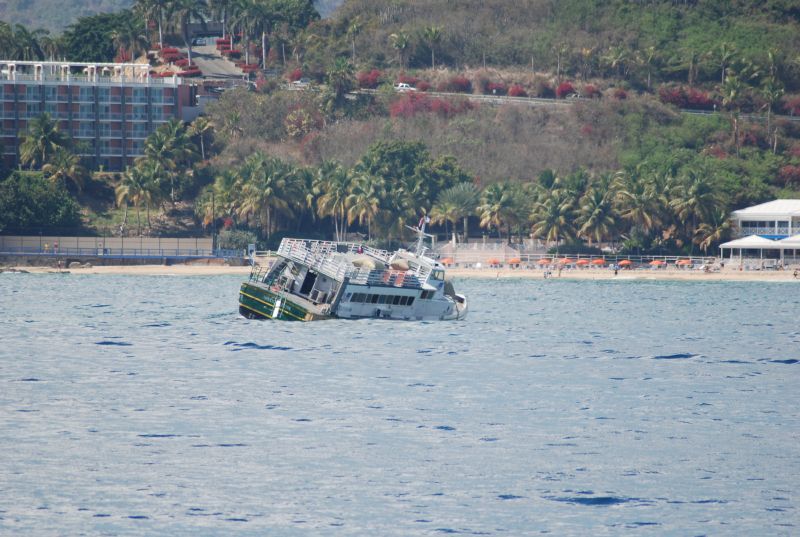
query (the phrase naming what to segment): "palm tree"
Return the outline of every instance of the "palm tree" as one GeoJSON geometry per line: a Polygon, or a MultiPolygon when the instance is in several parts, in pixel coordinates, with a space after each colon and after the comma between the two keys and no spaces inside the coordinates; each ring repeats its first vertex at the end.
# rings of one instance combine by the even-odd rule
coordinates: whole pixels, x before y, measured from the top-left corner
{"type": "Polygon", "coordinates": [[[764,80],[762,84],[760,93],[765,101],[764,107],[767,115],[767,136],[773,136],[773,141],[772,146],[773,154],[776,154],[777,148],[777,126],[772,132],[771,117],[772,108],[779,103],[784,93],[784,89],[781,83],[775,77],[771,75],[764,80]]]}
{"type": "Polygon", "coordinates": [[[169,4],[169,0],[137,0],[134,9],[137,12],[147,21],[153,20],[156,22],[158,29],[158,40],[159,48],[163,48],[163,27],[164,13],[168,10],[169,4]]]}
{"type": "Polygon", "coordinates": [[[735,149],[738,156],[740,152],[739,137],[740,98],[744,89],[744,85],[740,77],[731,69],[729,69],[722,88],[723,94],[723,106],[730,111],[735,149]]]}
{"type": "Polygon", "coordinates": [[[590,244],[610,239],[615,231],[617,224],[617,214],[614,204],[615,192],[609,189],[591,188],[582,199],[578,221],[581,225],[578,231],[578,235],[588,240],[590,244]]]}
{"type": "Polygon", "coordinates": [[[627,75],[628,68],[627,68],[630,57],[630,52],[628,48],[623,45],[617,45],[610,48],[606,54],[602,58],[605,63],[612,69],[616,69],[618,78],[622,78],[627,75]]]}
{"type": "Polygon", "coordinates": [[[449,207],[454,218],[453,222],[454,228],[458,219],[463,219],[463,239],[465,243],[468,238],[468,221],[469,217],[475,214],[480,201],[480,193],[472,183],[460,183],[441,192],[437,198],[437,202],[434,208],[439,207],[443,208],[449,207]]]}
{"type": "Polygon", "coordinates": [[[542,200],[535,203],[531,217],[533,224],[531,231],[534,237],[541,238],[548,242],[555,242],[557,250],[561,239],[571,239],[576,235],[573,223],[573,212],[572,199],[563,191],[557,189],[545,194],[542,200]]]}
{"type": "Polygon", "coordinates": [[[442,35],[442,27],[433,25],[423,29],[423,37],[430,48],[431,52],[431,68],[435,70],[435,46],[441,41],[442,35]]]}
{"type": "Polygon", "coordinates": [[[177,25],[180,29],[180,32],[188,51],[188,60],[191,65],[192,62],[192,55],[191,40],[189,34],[189,24],[193,21],[198,21],[205,25],[205,16],[208,10],[206,3],[202,0],[172,0],[169,5],[169,10],[171,17],[173,17],[177,25]]]}
{"type": "Polygon", "coordinates": [[[733,228],[733,223],[729,217],[729,214],[724,210],[717,210],[711,214],[711,219],[707,222],[701,223],[694,234],[694,242],[703,249],[705,255],[707,255],[707,250],[711,245],[720,243],[729,237],[733,228]]]}
{"type": "Polygon", "coordinates": [[[348,200],[351,176],[342,165],[334,161],[324,161],[318,169],[316,181],[316,188],[320,193],[317,203],[317,212],[320,217],[332,217],[334,224],[336,241],[341,241],[346,232],[346,216],[348,208],[348,200]]]}
{"type": "Polygon", "coordinates": [[[146,176],[142,172],[142,167],[128,167],[123,174],[120,182],[115,189],[116,205],[125,207],[125,215],[123,219],[123,230],[127,219],[127,212],[128,204],[132,202],[136,210],[137,218],[137,234],[141,235],[140,206],[143,202],[147,203],[151,200],[152,194],[146,183],[146,176]]]}
{"type": "Polygon", "coordinates": [[[651,87],[651,75],[653,66],[658,62],[659,56],[658,52],[655,46],[650,46],[642,50],[636,52],[635,59],[638,64],[646,70],[646,86],[649,91],[651,87]]]}
{"type": "Polygon", "coordinates": [[[57,150],[66,148],[68,141],[67,137],[59,130],[57,122],[53,120],[48,113],[45,113],[29,122],[28,131],[20,145],[20,160],[22,164],[29,164],[31,169],[35,167],[44,165],[57,150]]]}
{"type": "Polygon", "coordinates": [[[362,23],[360,17],[356,15],[350,22],[347,29],[347,35],[348,39],[350,39],[352,47],[352,62],[354,66],[356,63],[356,56],[355,43],[356,37],[360,32],[362,27],[362,23]]]}
{"type": "Polygon", "coordinates": [[[389,39],[392,46],[397,52],[398,56],[398,61],[403,70],[405,67],[405,55],[410,43],[410,39],[408,34],[401,30],[390,35],[389,39]]]}
{"type": "Polygon", "coordinates": [[[200,144],[201,158],[204,162],[206,160],[205,145],[205,140],[208,135],[213,133],[213,125],[207,116],[198,116],[191,124],[189,128],[188,134],[193,137],[198,137],[200,144]]]}
{"type": "Polygon", "coordinates": [[[175,193],[175,182],[176,176],[185,173],[185,170],[194,159],[196,155],[196,148],[192,142],[183,123],[179,120],[174,119],[162,125],[145,140],[144,149],[144,157],[139,158],[157,162],[168,175],[170,182],[170,199],[174,206],[176,200],[175,193]]]}
{"type": "Polygon", "coordinates": [[[135,25],[133,19],[129,18],[124,20],[122,24],[113,30],[110,35],[113,43],[122,56],[127,56],[132,61],[141,53],[147,50],[149,43],[147,36],[142,33],[135,25]]]}
{"type": "Polygon", "coordinates": [[[293,170],[283,162],[276,158],[269,157],[261,151],[257,151],[247,158],[239,173],[241,180],[241,202],[237,211],[240,216],[248,219],[257,218],[269,241],[274,224],[273,217],[281,214],[292,216],[292,206],[296,205],[297,193],[293,181],[294,177],[293,170]]]}
{"type": "Polygon", "coordinates": [[[350,183],[351,181],[350,193],[347,197],[345,203],[348,208],[348,225],[357,220],[361,226],[366,220],[368,235],[368,240],[371,240],[371,226],[372,222],[379,212],[381,200],[385,194],[383,191],[383,181],[378,177],[365,173],[361,172],[356,168],[351,172],[350,183]]]}
{"type": "Polygon", "coordinates": [[[490,184],[485,188],[481,196],[480,204],[477,208],[480,218],[480,226],[489,228],[493,226],[497,228],[499,233],[500,228],[505,225],[507,232],[507,237],[509,244],[511,240],[511,227],[517,218],[521,204],[520,197],[521,193],[515,184],[508,182],[490,184]]]}
{"type": "Polygon", "coordinates": [[[621,217],[626,220],[646,234],[650,232],[659,222],[659,209],[662,199],[662,194],[652,183],[645,178],[643,168],[640,166],[632,170],[618,172],[615,177],[616,201],[621,217]]]}
{"type": "Polygon", "coordinates": [[[720,83],[725,84],[728,66],[732,63],[737,54],[736,47],[730,43],[724,42],[719,45],[719,47],[713,51],[713,56],[721,70],[720,83]]]}
{"type": "Polygon", "coordinates": [[[72,183],[79,192],[82,188],[86,174],[86,170],[80,165],[80,158],[63,147],[58,147],[48,161],[42,168],[45,176],[55,183],[60,183],[66,186],[68,181],[72,183]]]}
{"type": "Polygon", "coordinates": [[[670,204],[674,210],[676,215],[683,223],[685,228],[690,223],[687,235],[691,237],[697,231],[699,223],[709,223],[712,219],[712,215],[723,209],[718,188],[707,170],[697,169],[690,167],[685,167],[682,174],[678,179],[670,194],[672,200],[670,204]]]}
{"type": "Polygon", "coordinates": [[[344,95],[353,89],[355,85],[354,78],[354,69],[352,64],[344,57],[337,57],[327,74],[327,78],[328,86],[334,90],[334,103],[339,106],[344,100],[344,95]]]}

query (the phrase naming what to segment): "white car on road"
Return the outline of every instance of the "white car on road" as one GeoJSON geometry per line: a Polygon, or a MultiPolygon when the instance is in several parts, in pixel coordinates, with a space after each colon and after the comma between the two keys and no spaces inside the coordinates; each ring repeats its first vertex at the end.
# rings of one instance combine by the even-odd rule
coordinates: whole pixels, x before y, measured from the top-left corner
{"type": "Polygon", "coordinates": [[[416,91],[416,89],[407,83],[397,83],[394,87],[395,91],[400,92],[407,92],[416,91]]]}

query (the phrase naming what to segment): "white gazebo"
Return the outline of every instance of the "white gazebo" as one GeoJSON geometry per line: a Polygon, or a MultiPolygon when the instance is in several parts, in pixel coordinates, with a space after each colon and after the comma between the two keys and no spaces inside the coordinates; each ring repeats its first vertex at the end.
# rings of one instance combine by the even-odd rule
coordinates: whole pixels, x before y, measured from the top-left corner
{"type": "Polygon", "coordinates": [[[741,236],[757,235],[771,239],[782,239],[800,232],[800,199],[779,199],[732,212],[732,217],[740,231],[741,236]]]}
{"type": "Polygon", "coordinates": [[[777,241],[781,248],[781,258],[784,264],[795,263],[800,263],[800,234],[777,241]]]}
{"type": "Polygon", "coordinates": [[[751,235],[746,237],[727,242],[720,245],[721,254],[721,258],[724,259],[724,249],[730,249],[730,258],[732,262],[734,258],[734,250],[739,250],[738,257],[740,261],[745,257],[756,257],[754,256],[745,256],[744,252],[748,250],[754,251],[759,250],[758,259],[764,259],[764,250],[780,250],[779,241],[772,240],[756,235],[751,235]]]}

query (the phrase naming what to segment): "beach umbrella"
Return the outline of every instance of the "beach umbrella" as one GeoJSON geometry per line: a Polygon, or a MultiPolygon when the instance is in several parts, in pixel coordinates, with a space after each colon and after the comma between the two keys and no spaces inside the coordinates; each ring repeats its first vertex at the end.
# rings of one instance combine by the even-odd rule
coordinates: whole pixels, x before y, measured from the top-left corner
{"type": "Polygon", "coordinates": [[[574,263],[574,261],[568,258],[562,258],[557,261],[560,264],[570,264],[574,263]]]}
{"type": "Polygon", "coordinates": [[[606,263],[605,259],[601,259],[599,258],[591,261],[591,264],[594,265],[599,265],[597,266],[603,265],[606,263]]]}
{"type": "Polygon", "coordinates": [[[516,257],[508,260],[508,264],[512,264],[512,265],[521,263],[521,259],[517,257],[516,257]]]}
{"type": "Polygon", "coordinates": [[[542,265],[548,265],[552,262],[551,260],[546,258],[543,258],[538,260],[537,264],[542,265]]]}
{"type": "Polygon", "coordinates": [[[491,258],[487,260],[487,264],[492,265],[499,265],[500,263],[501,262],[497,259],[495,258],[491,258]]]}
{"type": "Polygon", "coordinates": [[[628,266],[632,265],[632,261],[628,259],[624,259],[617,264],[620,266],[628,266]]]}
{"type": "Polygon", "coordinates": [[[580,259],[576,261],[576,265],[579,265],[584,266],[590,264],[590,261],[587,259],[580,259]]]}
{"type": "Polygon", "coordinates": [[[665,262],[661,260],[655,259],[657,260],[652,260],[649,264],[649,265],[654,266],[660,266],[664,264],[665,262]]]}
{"type": "Polygon", "coordinates": [[[445,265],[445,266],[454,264],[454,260],[453,259],[448,257],[441,260],[441,264],[445,265]]]}
{"type": "Polygon", "coordinates": [[[692,264],[691,260],[687,259],[681,259],[676,262],[676,265],[681,266],[687,266],[692,264]]]}

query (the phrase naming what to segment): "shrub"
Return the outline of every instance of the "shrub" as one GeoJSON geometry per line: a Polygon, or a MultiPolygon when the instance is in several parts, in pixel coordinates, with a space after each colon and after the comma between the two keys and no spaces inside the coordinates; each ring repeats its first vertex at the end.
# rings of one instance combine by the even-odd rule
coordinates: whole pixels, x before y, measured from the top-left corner
{"type": "Polygon", "coordinates": [[[800,95],[787,95],[783,101],[783,110],[788,114],[792,116],[800,115],[800,95]]]}
{"type": "Polygon", "coordinates": [[[290,73],[286,76],[290,82],[293,82],[301,79],[303,74],[302,69],[300,68],[296,68],[289,72],[290,73]]]}
{"type": "Polygon", "coordinates": [[[622,88],[615,88],[612,95],[615,99],[619,100],[623,100],[627,99],[627,91],[622,88]]]}
{"type": "Polygon", "coordinates": [[[217,242],[218,248],[229,250],[246,250],[249,244],[255,244],[257,241],[256,235],[252,232],[240,230],[223,230],[218,235],[217,242]]]}
{"type": "Polygon", "coordinates": [[[800,186],[800,166],[796,165],[787,165],[780,168],[778,175],[779,179],[787,186],[794,184],[800,186]]]}
{"type": "Polygon", "coordinates": [[[372,69],[371,71],[367,72],[359,72],[356,77],[359,88],[374,89],[378,87],[383,74],[382,72],[376,69],[372,69]]]}
{"type": "Polygon", "coordinates": [[[513,84],[508,91],[508,95],[514,97],[527,97],[528,95],[524,88],[518,84],[513,84]]]}
{"type": "Polygon", "coordinates": [[[427,91],[431,88],[431,84],[427,81],[421,80],[416,85],[416,89],[419,91],[427,91]]]}
{"type": "Polygon", "coordinates": [[[535,89],[534,96],[541,98],[555,98],[555,92],[550,84],[546,81],[541,79],[537,79],[535,89]]]}
{"type": "Polygon", "coordinates": [[[401,73],[397,79],[397,83],[404,83],[408,84],[414,88],[420,81],[420,79],[414,76],[408,75],[401,73]]]}
{"type": "Polygon", "coordinates": [[[600,98],[601,94],[600,90],[593,84],[586,84],[583,89],[583,95],[588,98],[600,98]]]}
{"type": "Polygon", "coordinates": [[[498,82],[489,82],[486,86],[485,94],[500,95],[504,95],[508,92],[504,83],[498,82]]]}
{"type": "Polygon", "coordinates": [[[555,92],[557,98],[564,98],[571,94],[575,93],[574,87],[572,83],[568,81],[560,83],[555,92]]]}
{"type": "Polygon", "coordinates": [[[468,100],[453,100],[438,98],[431,98],[427,95],[416,93],[407,93],[394,101],[390,107],[390,116],[394,118],[400,117],[405,118],[409,118],[424,113],[433,113],[445,118],[449,118],[473,109],[474,105],[468,100]]]}
{"type": "Polygon", "coordinates": [[[690,109],[711,110],[718,103],[706,92],[691,87],[687,88],[682,86],[663,86],[658,90],[659,100],[665,104],[671,104],[680,108],[690,109]]]}
{"type": "Polygon", "coordinates": [[[472,83],[466,76],[462,75],[457,75],[452,77],[447,81],[446,86],[446,90],[454,92],[468,93],[472,93],[472,83]]]}

